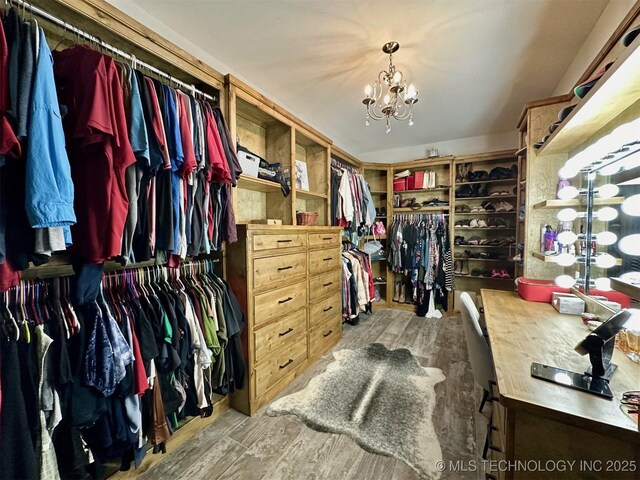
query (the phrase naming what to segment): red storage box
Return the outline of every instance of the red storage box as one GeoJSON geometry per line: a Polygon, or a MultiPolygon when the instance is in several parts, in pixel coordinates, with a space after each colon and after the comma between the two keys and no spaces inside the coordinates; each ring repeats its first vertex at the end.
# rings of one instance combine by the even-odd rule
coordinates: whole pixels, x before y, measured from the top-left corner
{"type": "Polygon", "coordinates": [[[590,295],[595,296],[600,296],[605,297],[609,301],[615,302],[620,304],[622,308],[629,308],[631,305],[631,297],[623,293],[615,291],[605,291],[594,289],[590,289],[590,295]]]}
{"type": "Polygon", "coordinates": [[[517,290],[519,295],[524,299],[528,301],[551,303],[552,299],[552,295],[554,292],[563,293],[570,293],[570,289],[557,286],[550,280],[545,280],[529,279],[522,277],[517,279],[517,290]]]}
{"type": "Polygon", "coordinates": [[[424,172],[419,171],[411,174],[408,178],[408,185],[407,190],[418,190],[423,189],[424,185],[424,172]]]}
{"type": "Polygon", "coordinates": [[[398,179],[394,179],[393,184],[393,191],[396,192],[403,191],[407,190],[407,179],[405,178],[400,178],[398,179]]]}

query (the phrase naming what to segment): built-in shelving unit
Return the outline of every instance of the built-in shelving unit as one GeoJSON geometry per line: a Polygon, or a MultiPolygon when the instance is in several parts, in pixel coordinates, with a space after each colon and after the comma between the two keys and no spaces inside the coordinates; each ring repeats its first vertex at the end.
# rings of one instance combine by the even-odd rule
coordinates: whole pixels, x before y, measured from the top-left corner
{"type": "MultiPolygon", "coordinates": [[[[547,200],[536,203],[533,206],[534,209],[549,208],[577,208],[584,206],[583,202],[579,199],[562,200],[556,199],[547,200]]],[[[594,199],[594,205],[599,206],[603,206],[618,205],[622,203],[625,197],[614,197],[607,199],[594,199]]]]}

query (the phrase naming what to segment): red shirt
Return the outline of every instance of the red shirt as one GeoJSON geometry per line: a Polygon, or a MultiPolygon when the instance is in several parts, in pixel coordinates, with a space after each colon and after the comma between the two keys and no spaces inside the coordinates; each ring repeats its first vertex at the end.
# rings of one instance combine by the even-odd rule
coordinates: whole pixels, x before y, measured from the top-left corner
{"type": "Polygon", "coordinates": [[[9,82],[8,77],[9,73],[8,62],[8,48],[2,22],[0,20],[0,155],[7,156],[13,158],[19,158],[21,154],[20,144],[6,115],[6,111],[9,101],[9,82]]]}
{"type": "Polygon", "coordinates": [[[205,104],[204,112],[206,117],[206,137],[208,158],[211,169],[208,173],[208,180],[217,183],[231,183],[231,176],[228,164],[225,157],[221,141],[214,116],[208,104],[205,104]]]}
{"type": "Polygon", "coordinates": [[[84,45],[77,45],[61,52],[54,52],[54,71],[60,91],[60,102],[67,106],[68,112],[63,121],[67,138],[67,146],[75,192],[75,209],[78,222],[72,229],[74,243],[71,250],[86,262],[100,263],[119,254],[128,208],[128,199],[125,186],[125,170],[136,161],[129,141],[121,88],[117,69],[114,60],[84,45]]]}
{"type": "Polygon", "coordinates": [[[179,173],[181,177],[186,178],[193,172],[197,165],[192,138],[192,131],[191,131],[188,119],[188,113],[184,94],[180,92],[177,92],[177,106],[179,109],[179,125],[183,150],[183,162],[178,173],[179,173]]]}

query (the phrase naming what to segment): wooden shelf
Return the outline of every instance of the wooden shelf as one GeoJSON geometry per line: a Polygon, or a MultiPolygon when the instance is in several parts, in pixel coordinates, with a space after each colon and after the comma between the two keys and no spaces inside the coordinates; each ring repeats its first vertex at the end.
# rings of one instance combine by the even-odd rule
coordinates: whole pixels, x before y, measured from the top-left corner
{"type": "Polygon", "coordinates": [[[455,213],[456,216],[461,215],[471,215],[475,216],[482,215],[516,215],[517,213],[514,208],[514,210],[509,212],[477,212],[473,213],[467,212],[461,213],[459,212],[455,213]]]}
{"type": "Polygon", "coordinates": [[[474,248],[492,248],[497,249],[504,248],[508,248],[516,244],[514,243],[507,245],[473,245],[461,244],[453,245],[457,247],[474,248]]]}
{"type": "Polygon", "coordinates": [[[392,193],[397,194],[403,194],[420,193],[424,193],[442,191],[446,191],[450,189],[450,187],[448,186],[442,186],[444,187],[440,187],[428,189],[417,189],[411,190],[395,191],[392,193]]]}
{"type": "Polygon", "coordinates": [[[517,195],[513,195],[509,194],[511,195],[496,195],[492,196],[476,197],[455,197],[456,201],[461,200],[492,200],[509,199],[513,199],[517,197],[517,195]]]}
{"type": "Polygon", "coordinates": [[[456,186],[460,186],[474,184],[483,184],[487,183],[489,184],[510,183],[514,183],[514,185],[517,181],[517,178],[511,178],[509,179],[498,179],[475,181],[468,181],[458,182],[454,185],[456,186]]]}
{"type": "Polygon", "coordinates": [[[372,190],[369,192],[373,195],[378,195],[387,194],[387,191],[377,190],[372,190]]]}
{"type": "Polygon", "coordinates": [[[472,275],[468,274],[470,275],[455,274],[455,277],[465,278],[478,279],[488,280],[495,281],[503,281],[508,280],[513,282],[515,278],[511,277],[506,278],[502,277],[488,277],[480,275],[476,276],[472,275]]]}
{"type": "Polygon", "coordinates": [[[616,117],[640,99],[640,41],[636,40],[630,46],[625,49],[615,62],[598,82],[578,104],[538,151],[537,156],[567,153],[575,149],[585,142],[616,117]]]}
{"type": "Polygon", "coordinates": [[[443,206],[441,207],[422,207],[419,209],[415,209],[408,207],[403,207],[393,208],[393,213],[416,213],[436,212],[449,211],[450,207],[448,206],[443,206]]]}
{"type": "Polygon", "coordinates": [[[630,296],[635,299],[640,299],[640,285],[632,284],[619,278],[611,278],[611,287],[615,290],[630,296]]]}
{"type": "Polygon", "coordinates": [[[241,188],[265,193],[270,193],[280,191],[281,187],[279,183],[274,182],[257,178],[245,176],[242,176],[238,179],[237,188],[241,188]]]}
{"type": "MultiPolygon", "coordinates": [[[[557,255],[545,255],[539,252],[532,252],[533,257],[546,263],[556,263],[556,261],[557,255]]],[[[622,260],[620,259],[616,259],[616,261],[615,265],[617,266],[621,266],[622,264],[622,260]]],[[[592,268],[598,268],[596,264],[594,263],[593,262],[592,268]]]]}
{"type": "MultiPolygon", "coordinates": [[[[533,209],[549,208],[557,208],[580,207],[587,206],[582,203],[580,198],[576,199],[564,200],[555,199],[547,200],[534,204],[533,209]]],[[[619,205],[624,201],[624,197],[614,197],[607,199],[594,199],[594,206],[619,205]]]]}
{"type": "Polygon", "coordinates": [[[374,282],[374,285],[385,285],[387,284],[386,280],[385,282],[374,282]]]}
{"type": "Polygon", "coordinates": [[[301,197],[299,198],[316,199],[326,199],[327,195],[322,193],[316,192],[306,191],[298,189],[296,189],[296,196],[301,197]]]}
{"type": "Polygon", "coordinates": [[[472,258],[468,257],[460,258],[455,258],[454,256],[454,261],[464,261],[485,262],[512,262],[512,260],[504,259],[492,259],[472,258]]]}
{"type": "Polygon", "coordinates": [[[503,228],[498,227],[476,228],[468,227],[454,226],[455,229],[458,229],[470,231],[505,231],[514,230],[517,228],[515,227],[501,227],[503,228]]]}

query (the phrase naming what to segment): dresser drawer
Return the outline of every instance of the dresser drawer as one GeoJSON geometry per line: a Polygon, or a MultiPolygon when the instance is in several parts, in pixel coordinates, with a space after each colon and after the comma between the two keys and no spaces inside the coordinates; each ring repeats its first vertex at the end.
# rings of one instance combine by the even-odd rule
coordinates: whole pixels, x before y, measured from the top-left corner
{"type": "Polygon", "coordinates": [[[325,325],[311,330],[309,337],[309,354],[312,356],[320,351],[324,352],[327,348],[327,346],[333,343],[340,337],[342,330],[342,321],[341,317],[339,317],[325,325]]]}
{"type": "Polygon", "coordinates": [[[259,251],[273,249],[282,249],[299,247],[303,247],[307,245],[307,237],[306,233],[302,233],[298,234],[257,234],[253,236],[253,251],[259,251]]]}
{"type": "Polygon", "coordinates": [[[255,368],[256,398],[265,393],[269,388],[284,376],[296,370],[306,360],[307,354],[307,344],[306,337],[301,337],[299,341],[279,351],[261,365],[255,368]]]}
{"type": "Polygon", "coordinates": [[[287,345],[295,343],[299,341],[302,336],[306,339],[307,325],[307,310],[303,309],[272,324],[266,326],[254,332],[254,338],[255,360],[256,364],[262,361],[275,351],[287,345]]]}
{"type": "Polygon", "coordinates": [[[340,269],[341,255],[341,250],[337,248],[333,248],[329,249],[319,250],[309,252],[309,272],[311,275],[329,270],[340,269]]]}
{"type": "Polygon", "coordinates": [[[317,299],[321,298],[339,290],[341,286],[341,270],[334,270],[311,278],[309,280],[309,291],[310,303],[317,299]]]}
{"type": "Polygon", "coordinates": [[[254,288],[261,288],[270,286],[275,287],[281,285],[283,281],[287,281],[306,276],[307,258],[306,253],[295,253],[297,254],[280,255],[272,257],[254,259],[253,264],[254,288]]]}
{"type": "Polygon", "coordinates": [[[340,237],[339,233],[310,233],[308,240],[310,247],[325,247],[336,246],[340,245],[340,237]]]}
{"type": "Polygon", "coordinates": [[[335,318],[340,318],[342,311],[342,294],[339,289],[336,293],[327,298],[314,303],[310,306],[309,313],[309,328],[312,329],[323,325],[335,318]]]}
{"type": "Polygon", "coordinates": [[[307,305],[307,296],[306,279],[301,282],[266,293],[260,294],[254,296],[254,328],[258,327],[271,319],[284,316],[307,305]]]}

